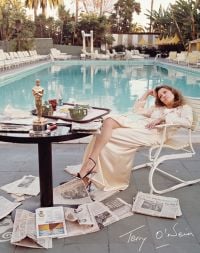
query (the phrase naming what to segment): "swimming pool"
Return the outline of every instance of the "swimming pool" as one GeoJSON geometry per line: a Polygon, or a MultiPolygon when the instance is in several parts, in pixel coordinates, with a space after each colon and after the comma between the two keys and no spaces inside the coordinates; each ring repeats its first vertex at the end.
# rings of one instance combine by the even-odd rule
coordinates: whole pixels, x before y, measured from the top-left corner
{"type": "Polygon", "coordinates": [[[77,61],[71,62],[46,64],[46,67],[38,68],[16,76],[7,80],[0,81],[0,112],[2,113],[8,105],[18,109],[31,110],[34,106],[34,100],[31,91],[36,79],[41,79],[41,85],[45,90],[44,100],[62,97],[64,101],[69,101],[81,102],[96,106],[111,108],[114,113],[122,113],[130,110],[135,100],[142,95],[145,90],[154,87],[163,83],[174,86],[182,91],[184,95],[197,97],[200,96],[200,71],[189,72],[185,69],[179,69],[173,66],[157,63],[150,61],[141,63],[135,62],[123,62],[77,61]]]}

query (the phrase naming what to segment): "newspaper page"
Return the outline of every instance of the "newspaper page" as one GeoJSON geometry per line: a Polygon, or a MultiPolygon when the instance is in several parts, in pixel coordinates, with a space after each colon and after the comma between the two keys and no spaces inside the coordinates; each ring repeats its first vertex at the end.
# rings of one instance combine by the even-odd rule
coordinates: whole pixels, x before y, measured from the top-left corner
{"type": "Polygon", "coordinates": [[[89,193],[90,196],[93,201],[97,201],[99,202],[106,199],[119,192],[120,191],[104,191],[97,188],[92,184],[91,191],[89,193]]]}
{"type": "Polygon", "coordinates": [[[39,177],[37,177],[30,175],[26,175],[28,176],[25,176],[20,179],[13,182],[9,184],[6,184],[0,188],[8,193],[13,193],[19,195],[17,196],[24,195],[29,195],[36,196],[38,195],[40,191],[39,182],[39,177]]]}
{"type": "Polygon", "coordinates": [[[81,123],[81,124],[73,122],[72,125],[72,131],[79,132],[97,133],[100,133],[100,130],[102,125],[102,121],[98,121],[100,120],[96,121],[92,121],[88,123],[81,123]]]}
{"type": "Polygon", "coordinates": [[[147,193],[139,192],[138,193],[135,200],[133,204],[132,211],[135,212],[153,216],[161,217],[170,218],[174,219],[182,214],[181,211],[178,199],[169,197],[159,196],[147,193]]]}
{"type": "Polygon", "coordinates": [[[118,221],[118,217],[112,212],[110,211],[108,207],[106,207],[103,203],[99,202],[94,202],[89,204],[88,204],[90,211],[95,218],[96,221],[99,227],[99,229],[103,229],[102,228],[111,224],[117,221],[118,221]]]}
{"type": "Polygon", "coordinates": [[[17,209],[16,211],[14,224],[13,231],[11,239],[11,244],[12,244],[25,247],[36,248],[44,248],[49,249],[47,248],[52,248],[52,238],[42,238],[38,239],[36,235],[35,214],[26,210],[21,209],[17,209]]]}
{"type": "Polygon", "coordinates": [[[13,133],[29,133],[30,129],[31,131],[32,126],[23,125],[15,124],[10,124],[0,123],[0,132],[13,133]]]}
{"type": "Polygon", "coordinates": [[[64,207],[65,217],[66,221],[67,235],[64,237],[68,237],[80,235],[91,233],[99,231],[99,227],[97,223],[88,206],[89,204],[83,204],[85,205],[81,205],[76,209],[75,209],[64,207]],[[85,217],[84,214],[86,211],[88,212],[85,217]],[[82,209],[83,206],[83,211],[82,209]]]}
{"type": "Polygon", "coordinates": [[[2,196],[0,196],[0,219],[4,218],[6,216],[10,213],[17,207],[20,205],[21,205],[21,203],[17,203],[11,202],[11,201],[7,199],[2,196]]]}
{"type": "Polygon", "coordinates": [[[77,164],[75,165],[67,165],[65,169],[64,167],[64,171],[65,171],[71,175],[77,175],[77,174],[81,169],[82,164],[77,164]]]}
{"type": "Polygon", "coordinates": [[[93,216],[91,213],[89,209],[88,204],[84,204],[75,209],[71,208],[65,208],[64,210],[65,216],[65,220],[73,221],[77,221],[80,225],[87,225],[92,226],[94,225],[94,221],[93,216]]]}
{"type": "Polygon", "coordinates": [[[13,222],[11,216],[12,215],[7,215],[5,218],[1,219],[0,220],[0,243],[7,241],[10,241],[12,235],[13,227],[13,222]]]}
{"type": "Polygon", "coordinates": [[[85,185],[81,179],[72,179],[72,180],[65,183],[59,186],[55,187],[53,191],[54,199],[54,204],[59,204],[76,205],[88,203],[92,201],[86,189],[85,185]]]}
{"type": "Polygon", "coordinates": [[[120,198],[115,197],[111,197],[108,199],[106,199],[102,201],[103,204],[108,207],[110,211],[111,211],[117,216],[119,220],[133,215],[132,208],[132,206],[120,198]]]}
{"type": "Polygon", "coordinates": [[[66,227],[65,222],[64,214],[64,210],[62,206],[58,206],[56,207],[52,207],[40,208],[36,209],[36,224],[37,238],[51,237],[54,238],[67,235],[66,227]]]}
{"type": "Polygon", "coordinates": [[[83,235],[90,233],[96,232],[99,231],[99,227],[96,221],[94,221],[94,225],[93,226],[85,225],[80,225],[78,222],[66,221],[67,235],[64,237],[70,237],[74,236],[83,235]]]}

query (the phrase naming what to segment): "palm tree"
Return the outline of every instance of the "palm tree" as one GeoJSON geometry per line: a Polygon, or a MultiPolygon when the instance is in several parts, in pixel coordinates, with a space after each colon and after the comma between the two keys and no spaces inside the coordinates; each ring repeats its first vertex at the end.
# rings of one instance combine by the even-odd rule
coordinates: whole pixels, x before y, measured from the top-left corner
{"type": "Polygon", "coordinates": [[[59,5],[63,4],[63,0],[25,0],[25,5],[27,8],[34,9],[34,19],[37,15],[37,8],[40,7],[42,8],[42,13],[46,18],[46,13],[47,3],[49,3],[50,8],[59,6],[59,5]]]}
{"type": "Polygon", "coordinates": [[[198,15],[197,10],[198,9],[200,4],[198,0],[194,1],[178,0],[177,0],[175,4],[171,5],[171,11],[173,20],[177,28],[180,38],[184,37],[183,38],[183,40],[194,39],[192,40],[196,39],[197,35],[197,29],[198,23],[197,19],[198,15]]]}
{"type": "Polygon", "coordinates": [[[38,6],[39,6],[39,2],[38,1],[40,0],[25,0],[25,7],[30,8],[28,9],[33,9],[34,11],[34,21],[36,19],[38,6]]]}
{"type": "MultiPolygon", "coordinates": [[[[152,17],[154,3],[154,0],[151,0],[151,7],[150,12],[151,10],[151,15],[152,17]]],[[[151,33],[152,31],[152,18],[150,18],[150,28],[149,29],[151,33]]]]}

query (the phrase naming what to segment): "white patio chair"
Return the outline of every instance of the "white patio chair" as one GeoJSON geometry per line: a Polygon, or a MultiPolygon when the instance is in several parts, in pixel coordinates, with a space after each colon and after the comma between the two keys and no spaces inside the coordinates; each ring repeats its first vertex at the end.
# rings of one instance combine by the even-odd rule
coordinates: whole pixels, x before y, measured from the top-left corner
{"type": "Polygon", "coordinates": [[[188,52],[186,51],[182,51],[181,53],[177,53],[177,57],[175,59],[171,59],[175,62],[179,64],[182,63],[184,63],[182,64],[186,63],[187,55],[188,57],[188,52]]]}
{"type": "Polygon", "coordinates": [[[139,55],[136,55],[132,54],[132,52],[126,49],[125,52],[125,56],[123,57],[127,60],[136,59],[144,59],[144,57],[139,55]]]}
{"type": "Polygon", "coordinates": [[[175,51],[171,51],[170,50],[169,55],[166,59],[166,60],[170,61],[174,61],[172,60],[176,59],[177,55],[177,52],[175,51]]]}
{"type": "Polygon", "coordinates": [[[102,54],[98,53],[98,50],[95,50],[94,54],[92,55],[91,59],[95,59],[106,60],[110,59],[110,56],[105,54],[102,54]]]}
{"type": "Polygon", "coordinates": [[[51,48],[50,51],[51,58],[54,60],[68,60],[72,58],[72,55],[69,55],[65,53],[61,53],[60,50],[59,50],[55,48],[51,48]]]}
{"type": "Polygon", "coordinates": [[[185,186],[194,184],[200,182],[200,178],[192,180],[184,180],[174,175],[169,173],[158,167],[160,163],[165,163],[165,161],[173,159],[189,158],[195,155],[195,152],[192,143],[192,133],[200,127],[199,122],[200,124],[200,98],[193,98],[187,97],[188,102],[192,107],[194,116],[193,123],[191,128],[186,128],[187,136],[181,140],[180,140],[173,136],[165,142],[165,137],[168,127],[175,127],[182,128],[182,126],[178,126],[166,124],[161,126],[162,128],[162,140],[160,145],[156,145],[152,146],[149,150],[149,162],[134,167],[133,170],[137,170],[141,168],[148,167],[150,168],[149,179],[150,193],[164,194],[164,193],[172,191],[185,186]],[[158,172],[177,182],[176,184],[171,187],[164,189],[157,189],[154,183],[154,173],[158,172]],[[172,152],[169,154],[165,154],[164,155],[162,151],[166,148],[172,152]]]}

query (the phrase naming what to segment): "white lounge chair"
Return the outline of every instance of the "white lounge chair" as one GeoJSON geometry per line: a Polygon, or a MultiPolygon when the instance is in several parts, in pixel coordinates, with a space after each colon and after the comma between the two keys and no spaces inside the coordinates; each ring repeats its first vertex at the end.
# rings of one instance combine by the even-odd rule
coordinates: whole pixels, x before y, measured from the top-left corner
{"type": "Polygon", "coordinates": [[[150,167],[149,177],[150,193],[156,192],[154,193],[161,194],[166,193],[185,186],[194,184],[200,182],[200,178],[192,180],[187,180],[179,178],[177,175],[175,176],[175,172],[173,173],[166,172],[166,169],[164,170],[158,167],[161,163],[165,164],[165,161],[173,159],[189,158],[194,156],[195,152],[192,143],[192,133],[200,127],[199,122],[200,124],[200,98],[191,98],[187,98],[189,104],[192,106],[194,114],[194,118],[192,127],[184,130],[188,131],[186,136],[180,140],[174,136],[166,141],[165,141],[166,132],[169,127],[176,127],[181,128],[183,127],[168,124],[162,126],[162,141],[160,145],[156,145],[152,146],[149,150],[149,162],[134,167],[133,170],[137,170],[146,167],[150,167]],[[175,185],[166,189],[157,189],[154,183],[154,174],[157,172],[177,182],[175,185]],[[165,154],[161,152],[166,148],[172,152],[165,154]]]}
{"type": "Polygon", "coordinates": [[[136,59],[144,59],[144,57],[139,55],[134,55],[131,51],[127,50],[125,50],[125,54],[124,58],[127,60],[136,59]]]}
{"type": "Polygon", "coordinates": [[[138,49],[133,49],[135,50],[131,50],[132,54],[135,55],[140,56],[144,58],[149,58],[149,55],[147,54],[140,53],[138,49]]]}
{"type": "Polygon", "coordinates": [[[105,54],[99,54],[97,49],[96,51],[95,49],[95,51],[91,58],[94,59],[99,59],[104,60],[107,59],[105,60],[110,59],[110,56],[105,54]]]}
{"type": "Polygon", "coordinates": [[[188,55],[186,59],[186,62],[188,66],[191,65],[197,65],[197,64],[199,61],[199,55],[193,52],[189,53],[188,54],[188,55]]]}
{"type": "Polygon", "coordinates": [[[173,61],[175,58],[176,60],[177,54],[177,52],[175,51],[171,51],[170,50],[169,55],[166,59],[166,60],[173,61]]]}
{"type": "Polygon", "coordinates": [[[111,53],[110,50],[107,49],[106,51],[106,55],[109,55],[111,59],[112,58],[115,58],[116,57],[116,53],[114,52],[111,53]]]}
{"type": "Polygon", "coordinates": [[[61,53],[58,49],[54,48],[51,48],[50,51],[50,53],[52,60],[68,60],[72,58],[72,56],[65,53],[61,53]]]}

